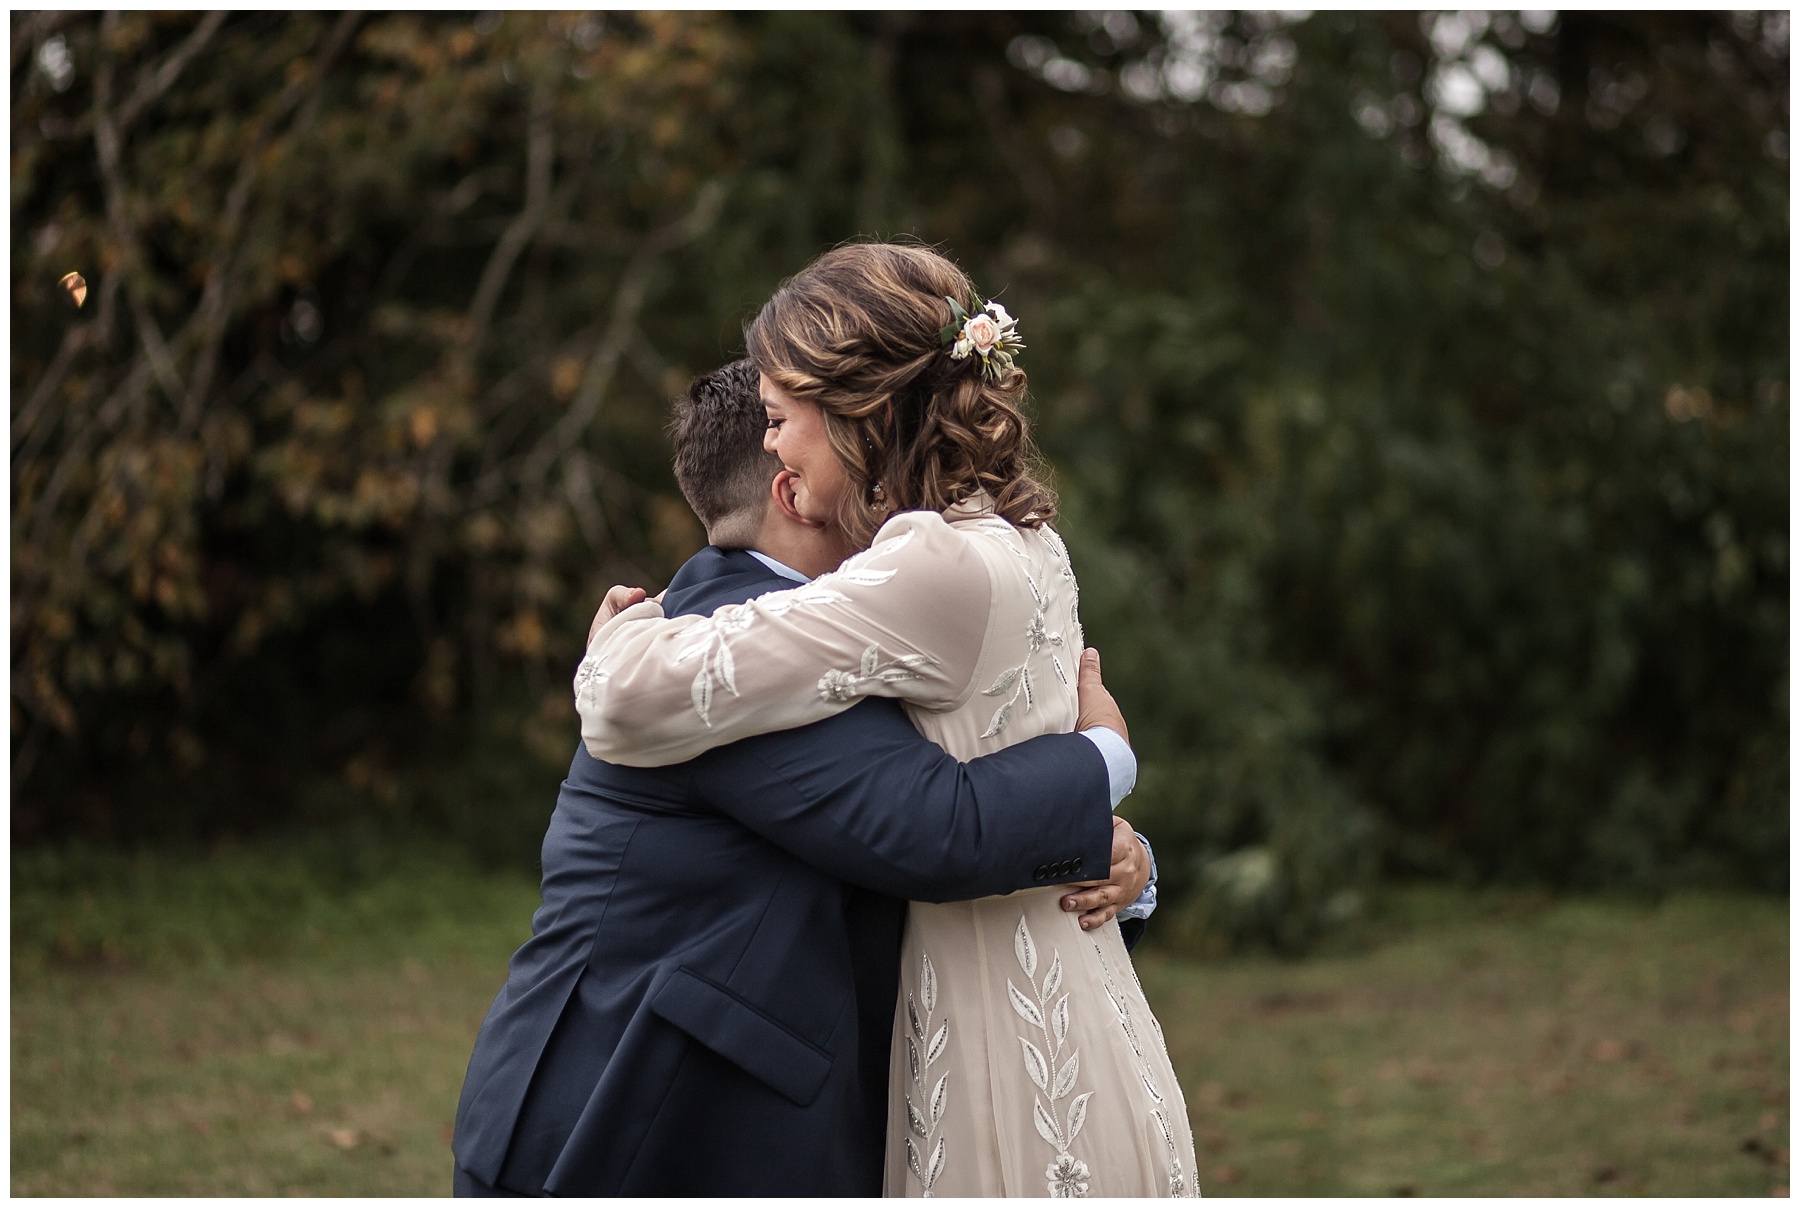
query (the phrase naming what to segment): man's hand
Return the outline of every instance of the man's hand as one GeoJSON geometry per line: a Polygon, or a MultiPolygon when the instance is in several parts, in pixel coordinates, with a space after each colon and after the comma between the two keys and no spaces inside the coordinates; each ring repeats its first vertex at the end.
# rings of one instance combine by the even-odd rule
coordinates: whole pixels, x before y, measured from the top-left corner
{"type": "Polygon", "coordinates": [[[596,632],[604,624],[625,609],[648,598],[647,589],[615,585],[606,594],[592,621],[586,640],[591,643],[596,632]]]}
{"type": "MultiPolygon", "coordinates": [[[[1083,930],[1094,930],[1110,920],[1123,908],[1132,904],[1141,896],[1150,879],[1150,860],[1133,829],[1124,819],[1115,816],[1110,878],[1106,881],[1076,883],[1081,891],[1065,895],[1060,903],[1065,911],[1082,911],[1079,924],[1083,930]]],[[[1082,680],[1086,680],[1086,659],[1084,655],[1082,680]]],[[[1098,673],[1096,665],[1094,682],[1098,686],[1098,673]]]]}
{"type": "Polygon", "coordinates": [[[1096,726],[1102,726],[1113,730],[1129,742],[1128,730],[1122,714],[1110,693],[1103,685],[1098,650],[1088,647],[1081,654],[1078,671],[1078,716],[1075,726],[1077,732],[1096,726]]]}

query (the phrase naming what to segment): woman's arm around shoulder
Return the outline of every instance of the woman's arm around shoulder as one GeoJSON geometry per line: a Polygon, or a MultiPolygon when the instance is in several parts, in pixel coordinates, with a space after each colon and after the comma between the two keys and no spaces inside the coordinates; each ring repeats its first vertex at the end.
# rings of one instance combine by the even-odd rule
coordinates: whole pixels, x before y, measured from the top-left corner
{"type": "Polygon", "coordinates": [[[592,756],[628,766],[664,766],[732,741],[821,720],[870,695],[895,697],[929,709],[949,709],[968,697],[986,628],[993,589],[986,565],[970,543],[936,512],[907,512],[884,524],[870,549],[805,585],[721,608],[708,617],[664,617],[660,606],[650,600],[625,609],[595,632],[574,682],[583,738],[592,756]]]}

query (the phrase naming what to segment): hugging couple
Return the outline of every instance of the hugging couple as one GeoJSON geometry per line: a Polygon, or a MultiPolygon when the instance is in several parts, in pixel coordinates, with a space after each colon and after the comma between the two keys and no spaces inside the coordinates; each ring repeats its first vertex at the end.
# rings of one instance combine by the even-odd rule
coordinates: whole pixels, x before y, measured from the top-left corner
{"type": "Polygon", "coordinates": [[[1136,778],[1124,723],[1083,640],[1069,555],[1051,526],[1055,499],[1034,477],[1015,322],[939,252],[913,245],[866,243],[831,250],[781,287],[747,329],[749,357],[698,380],[675,408],[675,475],[710,538],[655,601],[634,588],[609,591],[574,682],[583,735],[543,844],[543,904],[478,1037],[459,1105],[454,1144],[457,1195],[1181,1196],[1198,1194],[1184,1099],[1126,951],[1154,900],[1148,851],[1113,810],[1136,778]]]}

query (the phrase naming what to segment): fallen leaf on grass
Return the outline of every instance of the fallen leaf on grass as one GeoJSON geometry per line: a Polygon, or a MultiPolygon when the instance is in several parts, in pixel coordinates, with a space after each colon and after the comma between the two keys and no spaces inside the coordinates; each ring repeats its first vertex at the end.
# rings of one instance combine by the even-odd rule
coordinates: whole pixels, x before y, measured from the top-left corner
{"type": "Polygon", "coordinates": [[[305,1092],[296,1090],[291,1097],[290,1101],[295,1109],[304,1114],[312,1111],[314,1106],[313,1101],[305,1092]]]}
{"type": "Polygon", "coordinates": [[[1235,1184],[1243,1179],[1244,1173],[1241,1169],[1230,1165],[1222,1165],[1215,1168],[1212,1172],[1212,1179],[1218,1183],[1235,1184]]]}
{"type": "Polygon", "coordinates": [[[328,1131],[328,1135],[331,1142],[340,1148],[347,1150],[354,1148],[358,1145],[361,1139],[360,1133],[355,1128],[336,1128],[328,1131]]]}

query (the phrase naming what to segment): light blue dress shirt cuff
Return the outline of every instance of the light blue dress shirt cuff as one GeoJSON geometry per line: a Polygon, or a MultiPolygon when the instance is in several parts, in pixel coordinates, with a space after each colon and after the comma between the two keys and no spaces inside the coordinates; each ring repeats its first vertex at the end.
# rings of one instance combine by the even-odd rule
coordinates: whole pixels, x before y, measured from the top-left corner
{"type": "MultiPolygon", "coordinates": [[[[1107,766],[1113,809],[1134,789],[1137,773],[1137,761],[1129,743],[1115,731],[1107,727],[1095,726],[1079,732],[1099,748],[1107,766]]],[[[1142,834],[1138,832],[1137,837],[1143,844],[1151,864],[1150,880],[1140,897],[1131,905],[1122,909],[1116,917],[1120,919],[1147,919],[1157,906],[1157,874],[1153,850],[1142,834]]]]}
{"type": "Polygon", "coordinates": [[[1143,844],[1150,861],[1150,879],[1141,895],[1133,904],[1120,910],[1116,918],[1121,919],[1147,919],[1155,909],[1157,904],[1157,871],[1153,852],[1147,839],[1140,833],[1136,833],[1136,837],[1143,844]]]}
{"type": "Polygon", "coordinates": [[[1109,777],[1112,807],[1116,809],[1120,803],[1134,788],[1137,775],[1137,761],[1129,743],[1115,731],[1103,726],[1094,726],[1079,732],[1097,746],[1105,761],[1109,777]]]}

